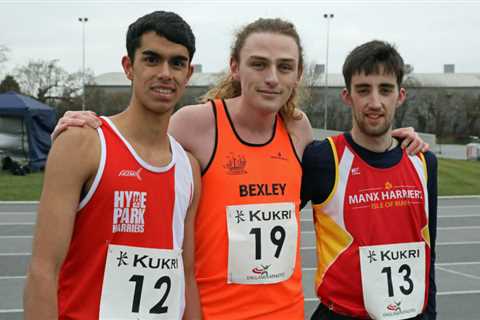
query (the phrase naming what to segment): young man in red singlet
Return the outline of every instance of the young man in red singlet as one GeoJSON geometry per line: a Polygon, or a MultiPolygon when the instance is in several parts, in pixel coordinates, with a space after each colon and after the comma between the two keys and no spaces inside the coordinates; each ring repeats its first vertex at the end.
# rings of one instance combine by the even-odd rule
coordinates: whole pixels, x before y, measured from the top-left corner
{"type": "Polygon", "coordinates": [[[394,47],[383,41],[371,41],[356,48],[351,52],[344,63],[343,70],[346,86],[342,93],[343,102],[352,108],[353,126],[350,132],[308,145],[303,156],[304,172],[302,184],[302,202],[312,201],[317,241],[317,259],[316,290],[321,302],[311,320],[386,319],[436,319],[435,295],[436,291],[434,272],[437,204],[437,162],[432,152],[426,152],[411,156],[401,149],[397,140],[391,136],[392,123],[396,109],[404,102],[406,91],[401,87],[404,70],[403,60],[394,47]]]}
{"type": "Polygon", "coordinates": [[[194,222],[199,193],[200,177],[198,164],[167,132],[170,116],[192,73],[191,60],[195,50],[195,39],[189,25],[175,13],[157,11],[140,18],[129,26],[126,43],[128,55],[123,57],[122,64],[127,77],[132,81],[132,97],[126,110],[111,117],[101,117],[102,126],[95,131],[89,128],[72,128],[56,139],[48,158],[43,191],[40,202],[31,263],[28,272],[25,294],[25,319],[179,319],[201,319],[201,313],[194,273],[194,222]]]}
{"type": "MultiPolygon", "coordinates": [[[[300,160],[306,145],[312,141],[312,131],[307,116],[297,108],[297,89],[303,70],[303,51],[297,31],[292,23],[279,19],[259,19],[243,27],[237,34],[232,48],[229,74],[205,96],[211,100],[202,104],[183,107],[171,118],[169,132],[199,160],[202,173],[202,194],[196,221],[195,246],[196,274],[204,318],[236,320],[249,319],[304,319],[304,305],[301,278],[299,213],[301,169],[300,160]]],[[[69,114],[70,118],[62,119],[57,127],[57,133],[69,125],[96,124],[83,114],[69,114]]]]}

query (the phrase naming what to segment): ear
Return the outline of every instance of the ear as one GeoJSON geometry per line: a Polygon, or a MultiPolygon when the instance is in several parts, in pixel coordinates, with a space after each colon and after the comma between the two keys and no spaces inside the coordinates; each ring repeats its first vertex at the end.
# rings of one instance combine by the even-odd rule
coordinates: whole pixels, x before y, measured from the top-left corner
{"type": "Polygon", "coordinates": [[[194,71],[194,67],[190,64],[189,63],[189,68],[185,83],[189,83],[188,82],[190,79],[194,71]]]}
{"type": "Polygon", "coordinates": [[[121,63],[124,70],[124,72],[127,78],[131,81],[133,81],[133,64],[128,56],[123,56],[122,59],[121,63]]]}
{"type": "Polygon", "coordinates": [[[341,98],[344,104],[351,107],[353,104],[353,102],[350,94],[346,87],[344,88],[341,93],[341,98]]]}
{"type": "Polygon", "coordinates": [[[232,57],[230,59],[230,72],[233,79],[237,81],[240,81],[239,72],[239,64],[237,60],[232,57]]]}
{"type": "Polygon", "coordinates": [[[397,102],[397,108],[401,106],[404,102],[405,101],[407,96],[406,89],[404,88],[400,88],[397,102]]]}

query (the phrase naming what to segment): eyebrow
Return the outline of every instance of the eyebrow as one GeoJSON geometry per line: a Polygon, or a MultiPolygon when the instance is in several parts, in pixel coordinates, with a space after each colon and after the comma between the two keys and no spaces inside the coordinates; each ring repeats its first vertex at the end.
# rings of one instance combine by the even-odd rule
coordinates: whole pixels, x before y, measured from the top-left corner
{"type": "MultiPolygon", "coordinates": [[[[142,50],[142,55],[145,56],[157,57],[161,57],[161,55],[153,50],[147,49],[143,51],[142,50]]],[[[171,59],[183,61],[188,62],[189,58],[187,56],[181,55],[175,55],[177,56],[168,57],[171,59]]]]}
{"type": "MultiPolygon", "coordinates": [[[[271,60],[267,58],[262,56],[251,56],[247,59],[252,60],[261,60],[266,61],[271,60]]],[[[288,62],[295,63],[295,59],[291,58],[281,58],[276,61],[284,62],[288,62]]]]}
{"type": "MultiPolygon", "coordinates": [[[[357,88],[361,89],[363,88],[367,88],[371,87],[371,85],[367,83],[358,83],[360,84],[355,84],[354,87],[357,88]]],[[[381,83],[379,86],[383,88],[393,88],[396,86],[390,83],[381,83]]]]}

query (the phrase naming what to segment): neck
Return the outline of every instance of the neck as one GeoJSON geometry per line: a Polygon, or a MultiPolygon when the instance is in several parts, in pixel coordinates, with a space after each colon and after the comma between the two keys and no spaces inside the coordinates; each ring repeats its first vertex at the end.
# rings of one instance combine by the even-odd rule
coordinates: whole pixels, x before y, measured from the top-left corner
{"type": "Polygon", "coordinates": [[[162,114],[155,113],[143,107],[130,103],[127,109],[123,112],[112,117],[112,119],[123,135],[135,145],[139,145],[164,148],[169,148],[169,143],[167,133],[168,125],[170,117],[170,112],[162,114]]]}
{"type": "Polygon", "coordinates": [[[247,104],[241,96],[226,101],[228,111],[234,125],[235,129],[242,139],[251,143],[263,143],[267,141],[271,138],[277,112],[265,112],[247,104]]]}
{"type": "Polygon", "coordinates": [[[354,142],[359,145],[366,149],[374,152],[381,153],[386,152],[396,147],[397,141],[393,138],[391,134],[391,130],[389,130],[384,134],[380,136],[371,136],[363,133],[359,130],[355,130],[355,128],[351,130],[351,135],[354,142]]]}

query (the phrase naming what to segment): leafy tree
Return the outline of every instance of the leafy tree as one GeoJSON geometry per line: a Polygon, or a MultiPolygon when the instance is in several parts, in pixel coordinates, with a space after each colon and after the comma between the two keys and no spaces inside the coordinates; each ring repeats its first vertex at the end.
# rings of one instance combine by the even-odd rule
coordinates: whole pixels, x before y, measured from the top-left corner
{"type": "Polygon", "coordinates": [[[21,92],[20,87],[18,83],[13,76],[9,75],[7,75],[2,81],[0,84],[0,93],[4,93],[10,91],[14,91],[19,93],[21,92]]]}

